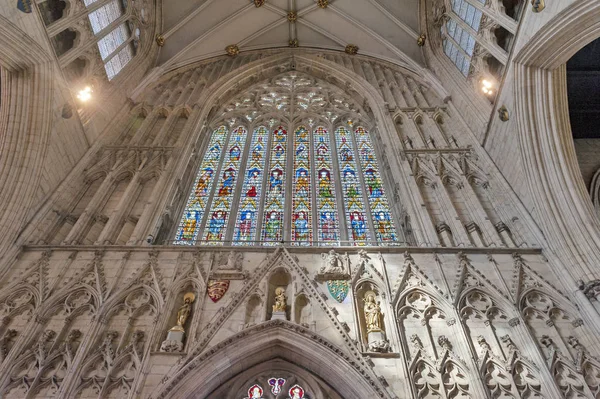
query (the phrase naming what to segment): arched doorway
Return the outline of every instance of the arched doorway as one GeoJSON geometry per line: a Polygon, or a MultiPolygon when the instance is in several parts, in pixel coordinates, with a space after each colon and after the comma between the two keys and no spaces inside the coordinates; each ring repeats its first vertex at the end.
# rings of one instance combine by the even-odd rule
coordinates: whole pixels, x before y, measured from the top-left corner
{"type": "MultiPolygon", "coordinates": [[[[309,330],[287,321],[273,320],[248,329],[214,346],[210,351],[188,359],[166,382],[163,389],[157,392],[152,398],[224,398],[219,394],[229,390],[223,387],[235,388],[230,392],[243,392],[245,396],[252,385],[262,382],[258,379],[269,370],[286,374],[295,381],[306,384],[307,397],[313,399],[326,392],[332,398],[387,398],[389,395],[362,358],[348,350],[340,349],[341,345],[331,343],[309,330]],[[308,390],[318,391],[316,395],[308,390]]],[[[270,393],[270,386],[261,386],[263,392],[270,393]]],[[[280,396],[262,396],[267,398],[280,396]]]]}

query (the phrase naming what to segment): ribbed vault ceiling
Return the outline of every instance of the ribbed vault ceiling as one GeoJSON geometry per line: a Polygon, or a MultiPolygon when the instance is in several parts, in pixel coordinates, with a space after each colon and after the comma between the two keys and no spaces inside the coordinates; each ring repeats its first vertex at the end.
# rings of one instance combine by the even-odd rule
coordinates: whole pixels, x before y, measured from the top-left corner
{"type": "Polygon", "coordinates": [[[418,0],[330,0],[327,8],[320,8],[315,0],[266,0],[262,6],[257,8],[252,0],[164,0],[163,5],[163,35],[166,40],[159,57],[159,64],[166,66],[182,65],[187,63],[225,54],[225,47],[236,43],[241,51],[265,48],[288,47],[290,40],[297,39],[299,46],[343,51],[347,44],[358,45],[360,54],[372,56],[417,69],[422,66],[422,53],[416,43],[419,35],[418,0]],[[288,21],[288,11],[297,11],[297,20],[293,23],[288,21]]]}

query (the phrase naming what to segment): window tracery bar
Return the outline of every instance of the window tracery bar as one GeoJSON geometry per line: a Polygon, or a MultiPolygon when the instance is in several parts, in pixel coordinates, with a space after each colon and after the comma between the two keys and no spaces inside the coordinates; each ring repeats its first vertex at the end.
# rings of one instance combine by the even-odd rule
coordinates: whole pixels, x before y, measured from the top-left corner
{"type": "Polygon", "coordinates": [[[233,197],[236,185],[235,184],[240,168],[242,154],[246,143],[247,131],[243,126],[239,126],[232,133],[230,137],[226,153],[224,155],[223,167],[221,171],[220,182],[213,195],[213,199],[208,221],[202,238],[207,244],[218,245],[222,245],[225,235],[231,209],[233,197]]]}
{"type": "Polygon", "coordinates": [[[270,161],[269,174],[265,199],[265,209],[263,213],[262,235],[263,245],[275,245],[283,240],[283,223],[285,199],[285,169],[287,150],[287,131],[280,125],[273,133],[270,155],[270,161]]]}
{"type": "Polygon", "coordinates": [[[259,126],[254,132],[251,144],[251,153],[247,161],[244,184],[240,196],[240,208],[238,212],[237,220],[233,240],[236,245],[247,245],[252,243],[256,238],[259,205],[262,193],[263,179],[269,134],[269,130],[264,126],[259,126]]]}
{"type": "Polygon", "coordinates": [[[379,171],[375,153],[369,134],[363,127],[358,127],[355,131],[355,136],[358,148],[360,162],[367,191],[367,195],[372,215],[376,238],[378,242],[393,242],[397,240],[397,236],[387,198],[384,191],[383,182],[379,171]]]}
{"type": "Polygon", "coordinates": [[[324,127],[320,126],[315,129],[313,134],[314,138],[315,160],[317,187],[317,240],[320,244],[328,244],[331,242],[338,242],[340,238],[339,233],[339,218],[335,201],[336,195],[334,183],[332,179],[333,170],[331,146],[329,133],[324,127]]]}
{"type": "Polygon", "coordinates": [[[292,234],[291,239],[294,244],[299,245],[309,245],[312,241],[312,232],[311,189],[310,146],[310,141],[309,132],[305,126],[299,126],[294,133],[294,169],[293,184],[292,215],[292,234]]]}
{"type": "Polygon", "coordinates": [[[193,186],[193,190],[190,195],[175,238],[175,244],[192,245],[196,242],[203,216],[208,204],[208,200],[216,175],[228,132],[226,126],[221,126],[213,132],[206,152],[193,186]]]}
{"type": "Polygon", "coordinates": [[[348,226],[348,239],[355,245],[365,245],[370,241],[371,237],[366,218],[366,211],[359,179],[356,159],[352,142],[352,135],[350,131],[343,127],[339,127],[336,131],[336,138],[337,152],[340,172],[345,214],[348,226]]]}

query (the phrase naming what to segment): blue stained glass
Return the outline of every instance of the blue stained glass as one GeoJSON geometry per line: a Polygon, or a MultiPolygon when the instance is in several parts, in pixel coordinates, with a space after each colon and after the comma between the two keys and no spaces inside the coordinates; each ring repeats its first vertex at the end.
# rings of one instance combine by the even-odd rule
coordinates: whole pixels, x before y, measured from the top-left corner
{"type": "Polygon", "coordinates": [[[268,182],[266,189],[265,204],[265,208],[263,217],[262,234],[263,245],[274,245],[283,240],[283,231],[285,196],[285,165],[287,149],[287,131],[280,125],[273,133],[273,140],[270,153],[269,171],[268,182]]]}
{"type": "Polygon", "coordinates": [[[234,240],[236,245],[247,245],[249,241],[255,240],[258,217],[258,204],[261,198],[264,175],[264,171],[268,140],[269,136],[269,131],[266,127],[262,126],[255,130],[251,145],[251,152],[248,158],[247,163],[245,180],[240,197],[240,208],[238,214],[234,235],[234,240]]]}
{"type": "Polygon", "coordinates": [[[314,139],[315,161],[317,184],[317,209],[318,215],[317,232],[318,236],[317,240],[323,245],[332,245],[328,242],[337,242],[339,238],[338,214],[336,205],[335,186],[332,179],[333,169],[330,138],[329,133],[324,127],[317,127],[313,133],[314,139]]]}
{"type": "Polygon", "coordinates": [[[339,127],[336,131],[336,141],[338,153],[338,159],[341,175],[341,183],[343,194],[345,209],[345,213],[347,224],[348,236],[353,245],[365,245],[366,241],[370,240],[370,234],[366,219],[366,214],[365,205],[363,201],[362,191],[358,174],[357,165],[352,142],[353,138],[351,133],[343,127],[339,127]]]}
{"type": "Polygon", "coordinates": [[[227,130],[225,126],[222,126],[213,132],[206,152],[193,186],[194,188],[190,195],[182,218],[179,225],[175,240],[175,244],[194,244],[197,238],[204,213],[207,206],[207,201],[211,191],[227,135],[227,130]]]}
{"type": "Polygon", "coordinates": [[[219,185],[213,196],[212,205],[207,224],[204,230],[203,239],[209,244],[222,244],[224,239],[231,209],[233,196],[235,190],[237,177],[241,163],[241,159],[247,135],[247,130],[240,126],[232,132],[229,141],[223,164],[223,168],[219,185]]]}
{"type": "Polygon", "coordinates": [[[311,187],[310,180],[311,176],[310,163],[310,141],[309,132],[305,126],[299,126],[294,133],[294,174],[293,179],[292,220],[292,233],[291,238],[294,243],[298,245],[309,245],[312,240],[311,191],[311,187]]]}
{"type": "Polygon", "coordinates": [[[355,135],[359,150],[360,162],[364,177],[369,203],[371,210],[376,237],[378,242],[392,242],[397,240],[397,236],[386,196],[384,191],[383,184],[378,168],[374,149],[371,142],[368,132],[362,127],[358,127],[355,131],[355,135]]]}

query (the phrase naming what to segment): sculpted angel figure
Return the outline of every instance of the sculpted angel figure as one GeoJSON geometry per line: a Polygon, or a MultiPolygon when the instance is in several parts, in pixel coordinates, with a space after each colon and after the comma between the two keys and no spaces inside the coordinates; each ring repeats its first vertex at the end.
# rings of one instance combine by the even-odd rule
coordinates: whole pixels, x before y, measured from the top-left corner
{"type": "Polygon", "coordinates": [[[380,302],[375,300],[375,292],[370,291],[365,294],[364,301],[364,310],[367,332],[377,332],[382,331],[382,315],[381,311],[380,302]]]}

